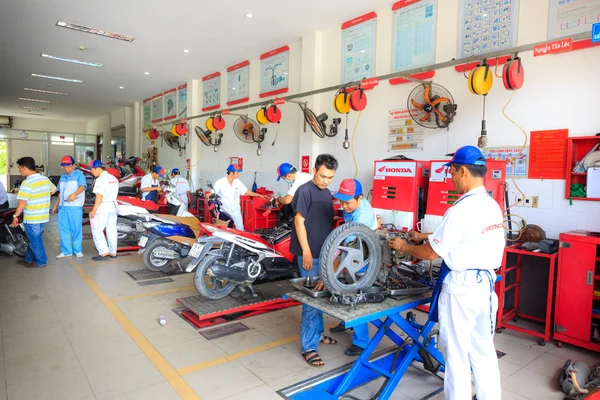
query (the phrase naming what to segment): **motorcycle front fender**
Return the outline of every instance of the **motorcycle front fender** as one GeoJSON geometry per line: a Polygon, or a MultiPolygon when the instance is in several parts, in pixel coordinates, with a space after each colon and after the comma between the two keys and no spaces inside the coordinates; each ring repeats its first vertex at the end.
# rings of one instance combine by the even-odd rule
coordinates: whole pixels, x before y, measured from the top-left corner
{"type": "Polygon", "coordinates": [[[193,258],[189,265],[186,268],[186,272],[191,272],[198,266],[200,262],[213,248],[214,244],[223,242],[223,240],[217,237],[212,236],[206,237],[199,242],[204,245],[204,246],[200,254],[197,258],[193,258]]]}

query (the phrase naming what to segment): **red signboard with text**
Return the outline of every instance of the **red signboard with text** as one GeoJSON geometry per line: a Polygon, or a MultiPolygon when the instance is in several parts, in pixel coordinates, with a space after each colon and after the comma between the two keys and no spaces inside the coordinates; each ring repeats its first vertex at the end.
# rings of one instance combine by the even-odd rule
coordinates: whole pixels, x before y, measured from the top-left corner
{"type": "Polygon", "coordinates": [[[301,172],[306,173],[310,173],[310,157],[307,155],[303,156],[302,157],[302,161],[301,172]]]}
{"type": "Polygon", "coordinates": [[[569,39],[560,40],[553,42],[540,45],[534,47],[533,52],[534,57],[565,52],[572,50],[572,38],[567,38],[569,39]]]}

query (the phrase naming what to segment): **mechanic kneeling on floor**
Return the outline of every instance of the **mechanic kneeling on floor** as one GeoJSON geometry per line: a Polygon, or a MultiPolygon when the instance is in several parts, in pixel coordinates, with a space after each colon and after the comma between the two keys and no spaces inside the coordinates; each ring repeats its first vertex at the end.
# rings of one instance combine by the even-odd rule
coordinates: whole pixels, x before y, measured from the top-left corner
{"type": "Polygon", "coordinates": [[[473,146],[465,146],[458,149],[449,163],[445,164],[449,169],[454,187],[461,197],[446,213],[440,225],[433,234],[429,235],[410,231],[410,241],[420,242],[427,239],[425,244],[413,246],[398,238],[389,242],[389,247],[423,260],[433,260],[441,256],[443,261],[438,280],[434,290],[431,305],[430,318],[440,323],[440,344],[445,360],[444,392],[446,400],[463,400],[471,398],[471,369],[474,376],[476,398],[480,400],[499,400],[501,396],[500,378],[497,357],[493,340],[498,302],[494,289],[495,277],[494,270],[501,266],[504,246],[503,216],[499,206],[488,194],[482,182],[487,169],[485,159],[479,149],[473,146]]]}

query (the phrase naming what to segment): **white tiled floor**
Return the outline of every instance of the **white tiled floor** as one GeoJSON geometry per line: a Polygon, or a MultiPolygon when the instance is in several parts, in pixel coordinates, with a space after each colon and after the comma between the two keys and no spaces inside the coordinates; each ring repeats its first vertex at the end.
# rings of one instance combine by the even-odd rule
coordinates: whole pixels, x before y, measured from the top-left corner
{"type": "MultiPolygon", "coordinates": [[[[0,400],[93,400],[108,399],[131,400],[168,400],[181,398],[162,373],[72,267],[68,260],[55,261],[54,256],[58,253],[56,236],[51,222],[45,238],[49,260],[47,268],[30,270],[15,264],[16,259],[0,255],[0,400]]],[[[333,346],[321,346],[320,353],[327,364],[320,368],[309,367],[301,358],[299,340],[300,307],[296,307],[243,320],[250,330],[210,341],[201,336],[196,329],[171,311],[179,306],[177,298],[193,295],[191,275],[174,276],[172,283],[153,286],[139,286],[125,274],[123,270],[143,267],[141,258],[134,254],[107,263],[93,264],[89,258],[93,253],[91,240],[84,242],[85,259],[72,259],[112,299],[177,288],[182,291],[120,301],[114,303],[174,370],[200,364],[199,370],[182,375],[184,382],[204,400],[279,399],[277,391],[354,361],[342,354],[351,341],[350,333],[330,334],[340,342],[333,346]],[[167,325],[163,327],[156,323],[159,315],[166,316],[167,325]],[[263,346],[274,341],[284,343],[271,347],[263,346]]],[[[566,345],[558,349],[552,342],[541,348],[533,338],[509,331],[496,336],[497,349],[507,354],[499,360],[504,399],[563,399],[556,389],[556,374],[567,358],[593,363],[600,361],[600,355],[566,345]]],[[[416,368],[410,368],[391,398],[399,400],[416,400],[440,387],[442,381],[416,368]]],[[[372,396],[379,387],[378,381],[354,390],[353,395],[364,398],[372,396]]],[[[337,325],[334,319],[325,317],[326,328],[337,325]]],[[[442,393],[433,398],[442,399],[442,393]]]]}

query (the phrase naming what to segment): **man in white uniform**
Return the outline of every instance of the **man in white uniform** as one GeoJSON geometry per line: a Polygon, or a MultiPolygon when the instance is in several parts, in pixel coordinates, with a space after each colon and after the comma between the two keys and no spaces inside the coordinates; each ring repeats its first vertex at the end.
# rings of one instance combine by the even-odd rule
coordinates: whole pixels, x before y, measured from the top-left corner
{"type": "Polygon", "coordinates": [[[164,169],[160,166],[155,166],[151,172],[143,177],[141,181],[140,186],[142,193],[142,200],[149,200],[158,203],[158,193],[163,191],[160,186],[159,177],[164,177],[164,169]]]}
{"type": "Polygon", "coordinates": [[[497,297],[493,290],[496,276],[494,270],[501,266],[504,247],[503,216],[500,207],[488,194],[482,182],[487,169],[485,159],[479,149],[473,146],[464,146],[457,150],[448,165],[454,186],[461,197],[446,213],[439,227],[430,235],[411,232],[411,241],[428,240],[425,244],[418,246],[409,245],[401,239],[390,240],[389,247],[424,260],[432,260],[442,256],[443,262],[431,305],[430,318],[440,321],[440,342],[446,363],[444,386],[446,400],[460,400],[471,399],[471,369],[474,376],[476,396],[477,400],[498,400],[502,397],[497,357],[493,340],[497,309],[497,297]]]}
{"type": "Polygon", "coordinates": [[[118,180],[113,176],[107,172],[105,167],[100,160],[95,160],[91,166],[91,172],[96,178],[93,191],[96,195],[95,203],[89,215],[93,238],[97,250],[100,255],[92,257],[92,260],[98,261],[107,260],[112,257],[116,257],[117,247],[117,215],[116,202],[119,186],[118,180]],[[106,228],[106,237],[103,235],[106,228]]]}
{"type": "Polygon", "coordinates": [[[292,202],[294,195],[299,187],[305,183],[311,181],[313,177],[309,173],[299,172],[289,163],[283,163],[278,166],[277,171],[278,176],[277,181],[282,179],[289,184],[293,184],[288,191],[287,195],[276,198],[278,204],[283,205],[289,204],[292,202]]]}
{"type": "Polygon", "coordinates": [[[260,197],[266,199],[270,198],[267,196],[258,194],[247,189],[243,183],[238,179],[239,175],[239,172],[233,164],[230,164],[227,169],[227,176],[217,180],[213,186],[214,191],[220,197],[223,207],[231,216],[234,222],[236,230],[244,230],[243,220],[241,212],[240,197],[242,195],[247,195],[253,197],[260,197]]]}
{"type": "Polygon", "coordinates": [[[178,168],[174,168],[172,171],[172,179],[170,180],[170,184],[175,187],[176,196],[183,202],[186,210],[187,210],[191,201],[191,195],[190,191],[191,189],[187,179],[180,176],[180,172],[178,168]]]}

